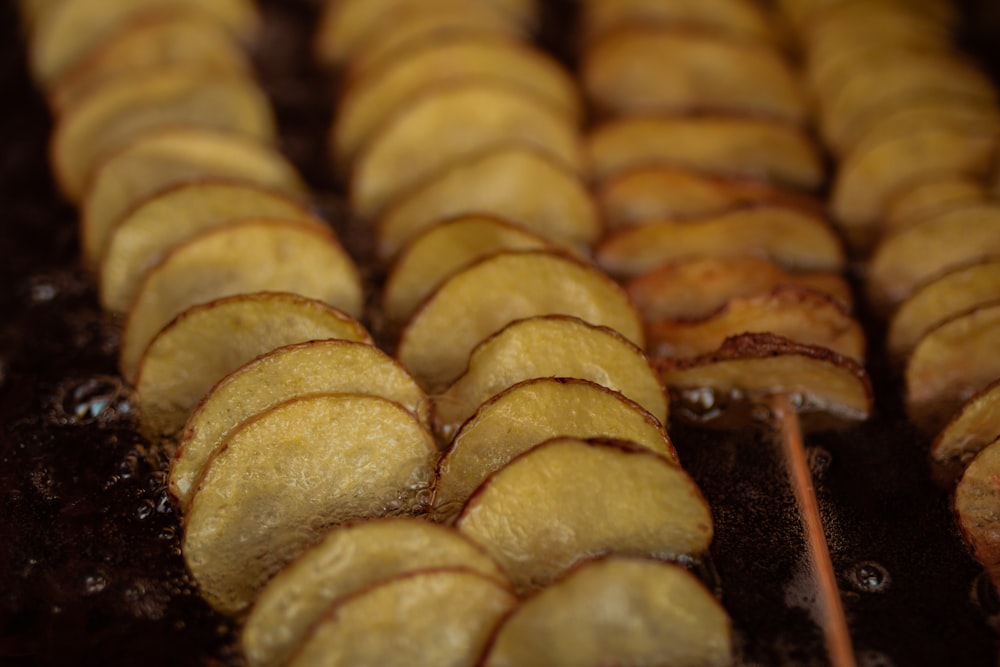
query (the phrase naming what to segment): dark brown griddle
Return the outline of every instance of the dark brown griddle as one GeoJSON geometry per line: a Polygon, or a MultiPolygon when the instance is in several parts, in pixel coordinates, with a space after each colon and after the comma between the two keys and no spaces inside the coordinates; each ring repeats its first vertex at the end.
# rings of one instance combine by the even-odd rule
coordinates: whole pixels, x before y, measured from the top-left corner
{"type": "MultiPolygon", "coordinates": [[[[77,263],[76,214],[55,195],[45,154],[50,125],[46,108],[29,83],[11,2],[0,5],[0,286],[0,589],[0,665],[238,665],[231,624],[204,605],[188,578],[179,552],[179,527],[165,493],[165,458],[136,434],[115,365],[118,325],[100,312],[93,287],[77,263]]],[[[925,464],[927,443],[903,419],[897,382],[877,360],[870,367],[879,392],[876,419],[851,431],[807,438],[807,446],[860,666],[997,665],[998,643],[988,619],[1000,606],[956,532],[946,493],[930,484],[925,464]]],[[[735,622],[740,665],[827,665],[821,632],[810,618],[811,596],[798,516],[774,438],[761,430],[727,434],[677,426],[671,432],[687,469],[693,474],[713,507],[717,533],[710,559],[699,572],[717,590],[735,622]]],[[[283,147],[316,189],[320,205],[358,256],[371,259],[369,238],[346,221],[318,139],[328,130],[331,102],[321,76],[309,64],[308,27],[316,14],[308,2],[265,2],[268,26],[259,59],[259,72],[274,100],[283,132],[283,147]]],[[[546,39],[565,55],[566,13],[556,5],[548,17],[546,39]]],[[[988,23],[973,21],[968,43],[988,46],[988,23]]],[[[882,331],[866,319],[875,357],[882,331]]],[[[989,14],[988,0],[978,10],[989,14]]]]}

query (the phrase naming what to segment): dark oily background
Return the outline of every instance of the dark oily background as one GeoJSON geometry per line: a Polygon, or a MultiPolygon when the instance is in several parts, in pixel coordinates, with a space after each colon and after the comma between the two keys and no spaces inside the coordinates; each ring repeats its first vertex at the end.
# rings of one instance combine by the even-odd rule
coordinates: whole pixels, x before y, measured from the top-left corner
{"type": "MultiPolygon", "coordinates": [[[[45,155],[50,124],[46,108],[29,83],[12,2],[0,5],[0,293],[0,587],[0,665],[238,665],[232,624],[207,608],[187,576],[180,553],[179,524],[166,495],[165,458],[134,432],[127,392],[115,369],[119,324],[100,312],[92,283],[77,263],[76,213],[56,196],[45,155]]],[[[903,420],[897,381],[877,360],[870,366],[879,394],[876,419],[852,431],[809,438],[808,450],[859,662],[862,666],[997,665],[997,638],[989,623],[1000,604],[957,534],[946,493],[930,483],[925,462],[927,443],[903,420]]],[[[827,665],[815,614],[801,532],[774,441],[762,433],[721,434],[677,427],[671,432],[684,462],[713,506],[717,533],[711,556],[699,572],[721,596],[735,623],[741,665],[827,665]]],[[[330,85],[309,65],[308,32],[316,10],[310,2],[264,2],[267,24],[257,69],[275,104],[286,150],[315,188],[319,205],[357,256],[371,264],[370,239],[345,218],[318,139],[325,136],[331,115],[330,85]]],[[[990,43],[1000,32],[1000,2],[966,2],[970,19],[964,40],[997,74],[1000,57],[990,43]]],[[[571,15],[566,2],[549,5],[544,42],[566,58],[571,15]]],[[[867,328],[875,357],[882,332],[873,323],[867,328]]]]}

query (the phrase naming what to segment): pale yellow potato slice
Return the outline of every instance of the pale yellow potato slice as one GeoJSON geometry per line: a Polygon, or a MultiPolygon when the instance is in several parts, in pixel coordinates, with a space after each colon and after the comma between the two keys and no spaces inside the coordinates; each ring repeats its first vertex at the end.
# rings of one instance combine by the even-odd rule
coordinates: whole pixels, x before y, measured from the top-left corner
{"type": "Polygon", "coordinates": [[[589,324],[578,318],[559,315],[533,317],[513,322],[477,345],[469,357],[467,371],[435,400],[436,431],[446,440],[450,439],[464,422],[487,400],[515,384],[529,379],[545,377],[562,377],[586,379],[618,392],[637,403],[665,425],[669,419],[669,406],[658,377],[642,350],[614,330],[589,324]]]}
{"type": "Polygon", "coordinates": [[[268,582],[251,609],[241,632],[241,647],[250,667],[276,667],[286,664],[317,621],[326,615],[332,605],[391,578],[404,574],[439,568],[463,568],[503,582],[499,566],[480,549],[455,531],[424,520],[405,518],[385,518],[332,529],[320,543],[302,555],[268,582]]]}
{"type": "Polygon", "coordinates": [[[635,277],[667,263],[700,258],[726,259],[751,255],[770,259],[786,269],[797,271],[840,271],[844,266],[845,258],[840,239],[828,224],[818,215],[795,207],[762,206],[731,212],[697,221],[685,222],[658,222],[622,230],[610,236],[598,246],[595,256],[599,265],[614,276],[635,277]]]}
{"type": "Polygon", "coordinates": [[[494,630],[504,615],[516,604],[517,598],[505,584],[476,572],[454,568],[413,572],[397,576],[335,604],[315,627],[289,663],[289,667],[474,667],[494,630]]]}
{"type": "Polygon", "coordinates": [[[955,415],[966,401],[1000,376],[1000,301],[996,299],[949,318],[930,330],[917,342],[907,362],[905,373],[906,407],[909,418],[922,429],[936,433],[955,415]]]}
{"type": "Polygon", "coordinates": [[[580,30],[585,43],[591,42],[619,28],[637,24],[659,24],[675,26],[679,28],[692,28],[725,35],[730,38],[757,40],[773,44],[778,38],[767,16],[756,3],[748,0],[685,0],[666,2],[659,0],[586,0],[580,3],[580,30]]]}
{"type": "Polygon", "coordinates": [[[765,205],[780,205],[797,207],[806,210],[818,210],[819,206],[816,200],[761,181],[713,176],[685,169],[659,165],[638,167],[610,178],[600,185],[595,195],[604,214],[607,226],[612,230],[646,224],[653,221],[694,219],[717,215],[737,209],[765,205]]]}
{"type": "Polygon", "coordinates": [[[146,349],[139,366],[135,383],[135,398],[141,432],[152,440],[178,434],[198,403],[218,381],[256,357],[283,346],[312,340],[339,339],[371,343],[370,335],[356,320],[324,303],[288,293],[259,293],[230,297],[190,308],[161,331],[146,349]]]}
{"type": "Polygon", "coordinates": [[[748,333],[730,337],[716,351],[691,359],[653,359],[664,382],[671,393],[672,416],[698,425],[736,429],[745,428],[771,396],[787,395],[798,412],[803,428],[812,431],[851,425],[869,418],[873,407],[872,388],[864,367],[850,358],[841,356],[825,348],[803,345],[769,333],[748,333]]]}
{"type": "Polygon", "coordinates": [[[638,116],[614,119],[599,125],[587,138],[588,156],[593,179],[603,181],[625,171],[653,164],[671,165],[718,175],[758,179],[813,191],[822,185],[824,177],[822,156],[817,146],[801,128],[790,124],[749,117],[713,116],[692,117],[638,116]]]}
{"type": "Polygon", "coordinates": [[[887,205],[883,225],[885,237],[899,232],[923,220],[951,209],[973,204],[985,204],[989,197],[986,187],[981,178],[957,174],[948,173],[931,175],[926,179],[904,188],[891,198],[887,205]]]}
{"type": "Polygon", "coordinates": [[[380,397],[350,394],[324,394],[293,399],[252,417],[232,433],[206,467],[183,522],[184,532],[182,547],[186,563],[207,602],[223,613],[236,614],[249,606],[269,578],[322,538],[324,528],[359,519],[420,513],[433,478],[438,453],[431,434],[404,407],[380,397]]]}
{"type": "Polygon", "coordinates": [[[697,578],[679,565],[649,560],[611,557],[581,565],[556,583],[521,603],[504,621],[493,640],[483,667],[601,667],[607,665],[694,667],[726,667],[734,661],[731,621],[720,604],[697,578]]]}
{"type": "Polygon", "coordinates": [[[707,551],[714,530],[709,508],[692,479],[669,459],[646,449],[619,441],[555,438],[530,449],[487,478],[468,501],[455,525],[461,533],[480,545],[500,563],[520,594],[548,585],[580,561],[606,554],[664,557],[697,556],[707,551]]]}
{"type": "Polygon", "coordinates": [[[1000,378],[988,385],[963,404],[961,408],[935,438],[930,450],[930,458],[934,475],[939,482],[946,485],[953,484],[960,476],[972,459],[981,451],[1000,437],[1000,378]]]}
{"type": "Polygon", "coordinates": [[[769,46],[736,41],[704,32],[639,25],[634,25],[609,34],[589,48],[584,55],[581,67],[584,90],[599,112],[607,115],[670,114],[717,112],[769,117],[800,124],[807,118],[807,104],[790,67],[778,52],[769,46]],[[656,66],[668,62],[670,67],[656,66]]]}
{"type": "Polygon", "coordinates": [[[996,481],[1000,472],[1000,440],[995,440],[983,449],[970,464],[956,487],[955,496],[955,509],[961,531],[973,550],[976,559],[983,565],[994,585],[1000,585],[1000,534],[997,509],[1000,505],[999,488],[996,481]]]}
{"type": "Polygon", "coordinates": [[[376,234],[379,254],[384,258],[392,258],[404,245],[418,234],[443,219],[472,214],[487,214],[513,221],[557,244],[574,249],[584,249],[596,241],[604,230],[600,214],[586,186],[578,175],[536,148],[519,145],[506,145],[472,156],[447,168],[399,198],[378,221],[376,234]]]}
{"type": "Polygon", "coordinates": [[[230,434],[244,421],[287,400],[301,396],[323,393],[351,393],[378,396],[398,403],[415,415],[424,427],[431,427],[430,401],[405,370],[391,357],[369,344],[336,339],[305,342],[279,348],[255,359],[225,377],[202,399],[186,423],[171,463],[169,487],[180,508],[185,511],[190,503],[196,482],[209,459],[222,447],[230,434]]]}
{"type": "Polygon", "coordinates": [[[538,315],[559,314],[575,316],[594,325],[608,326],[642,348],[643,341],[642,325],[638,315],[620,286],[594,267],[560,254],[544,251],[505,251],[483,259],[455,274],[439,287],[413,316],[402,333],[397,356],[429,393],[441,392],[464,372],[470,354],[477,344],[513,321],[538,315]]]}
{"type": "Polygon", "coordinates": [[[218,22],[242,41],[250,41],[259,29],[260,17],[255,3],[250,0],[214,0],[208,3],[201,0],[61,0],[46,12],[33,31],[29,54],[30,69],[35,80],[44,88],[97,47],[124,23],[144,15],[177,10],[197,11],[205,14],[207,19],[218,22]]]}
{"type": "Polygon", "coordinates": [[[588,380],[560,377],[540,377],[519,382],[487,400],[459,430],[439,466],[432,511],[436,521],[452,523],[471,495],[488,476],[508,463],[519,454],[544,441],[559,436],[585,438],[606,438],[628,441],[658,453],[676,462],[678,458],[661,422],[639,405],[618,392],[588,380]]]}
{"type": "Polygon", "coordinates": [[[631,279],[626,285],[628,294],[646,321],[673,319],[697,319],[709,316],[731,300],[765,294],[778,287],[788,285],[819,291],[831,297],[847,311],[852,311],[853,298],[850,286],[841,274],[834,271],[790,272],[769,259],[751,256],[721,258],[711,257],[680,261],[664,265],[631,279]]]}
{"type": "Polygon", "coordinates": [[[827,348],[842,355],[863,363],[865,355],[865,337],[859,323],[832,298],[820,292],[793,286],[780,286],[766,294],[732,299],[718,311],[703,319],[659,320],[648,323],[646,329],[648,350],[657,357],[688,358],[712,352],[719,347],[731,336],[748,332],[771,333],[799,343],[827,348]]]}
{"type": "Polygon", "coordinates": [[[124,313],[132,302],[144,276],[173,248],[201,232],[239,220],[254,218],[280,219],[322,225],[322,221],[296,201],[278,193],[244,182],[216,179],[206,179],[170,187],[144,200],[126,214],[114,229],[103,253],[98,272],[100,301],[105,310],[124,313]]]}
{"type": "Polygon", "coordinates": [[[288,292],[329,303],[353,316],[359,316],[363,306],[363,291],[357,267],[329,229],[321,226],[288,221],[259,219],[235,222],[203,232],[180,244],[166,254],[161,262],[147,273],[129,309],[121,343],[120,368],[126,380],[134,380],[143,351],[160,330],[181,312],[194,305],[237,294],[265,291],[288,292]]]}
{"type": "Polygon", "coordinates": [[[402,194],[438,172],[475,154],[491,148],[513,144],[533,146],[575,171],[583,172],[582,148],[575,125],[543,98],[538,98],[528,91],[503,82],[484,80],[438,85],[424,92],[399,111],[384,125],[359,157],[350,185],[350,198],[354,213],[364,219],[373,219],[402,194]]]}
{"type": "Polygon", "coordinates": [[[88,269],[96,270],[105,253],[115,228],[130,211],[138,207],[144,200],[173,186],[207,178],[229,178],[271,189],[298,199],[304,199],[306,189],[294,166],[272,146],[235,133],[190,126],[176,126],[145,133],[111,155],[99,165],[82,202],[80,233],[83,260],[88,269]]]}
{"type": "Polygon", "coordinates": [[[551,242],[521,226],[494,217],[479,215],[468,215],[437,223],[414,238],[398,255],[384,284],[382,296],[382,311],[391,323],[400,324],[410,318],[422,301],[452,274],[477,260],[502,250],[530,250],[551,247],[551,242]]]}
{"type": "Polygon", "coordinates": [[[208,73],[185,67],[157,68],[154,72],[131,72],[117,77],[89,95],[59,118],[53,133],[50,154],[56,179],[62,193],[73,202],[80,201],[100,161],[145,132],[173,125],[186,124],[232,131],[271,142],[276,134],[269,100],[254,80],[241,75],[208,73]]]}

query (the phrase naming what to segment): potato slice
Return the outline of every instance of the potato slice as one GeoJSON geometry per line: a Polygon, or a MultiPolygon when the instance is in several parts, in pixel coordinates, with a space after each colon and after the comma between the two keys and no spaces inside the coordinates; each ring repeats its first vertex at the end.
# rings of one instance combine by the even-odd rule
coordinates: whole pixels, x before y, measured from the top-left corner
{"type": "Polygon", "coordinates": [[[397,356],[428,392],[435,393],[441,391],[462,374],[473,349],[477,344],[513,321],[538,315],[561,314],[575,316],[594,325],[608,326],[641,347],[644,340],[640,318],[621,287],[594,267],[550,251],[505,251],[483,259],[455,274],[439,287],[413,316],[402,333],[397,356]]]}
{"type": "Polygon", "coordinates": [[[900,190],[888,202],[883,222],[884,236],[890,236],[914,225],[923,220],[945,212],[950,209],[979,204],[985,204],[989,196],[981,179],[966,175],[946,173],[933,175],[900,190]]]}
{"type": "Polygon", "coordinates": [[[850,286],[842,275],[833,271],[821,271],[801,273],[789,272],[771,260],[752,256],[722,258],[711,257],[682,261],[664,265],[632,279],[626,285],[627,292],[646,321],[673,319],[698,319],[707,317],[726,305],[732,299],[763,295],[780,286],[789,285],[818,291],[831,297],[847,311],[851,311],[853,300],[850,286]]]}
{"type": "Polygon", "coordinates": [[[282,347],[257,358],[223,378],[200,402],[186,423],[170,468],[170,489],[180,508],[185,511],[190,503],[196,482],[209,459],[221,448],[228,437],[244,421],[291,398],[322,393],[348,393],[378,396],[398,403],[415,415],[424,427],[431,427],[430,401],[405,370],[391,357],[370,344],[341,340],[318,340],[282,347]]]}
{"type": "Polygon", "coordinates": [[[743,333],[772,333],[799,343],[827,348],[842,355],[863,363],[865,354],[865,337],[860,325],[836,301],[820,292],[791,286],[781,286],[766,294],[732,299],[716,313],[699,320],[659,320],[647,324],[647,344],[651,354],[660,357],[689,358],[712,352],[719,347],[731,336],[743,333]]]}
{"type": "Polygon", "coordinates": [[[661,422],[639,405],[618,392],[588,380],[562,377],[543,377],[522,381],[488,399],[460,429],[440,464],[433,503],[434,520],[452,523],[471,495],[488,476],[508,463],[519,454],[544,441],[559,436],[627,440],[676,462],[677,456],[661,422]]]}
{"type": "Polygon", "coordinates": [[[437,223],[420,234],[405,247],[394,262],[383,289],[382,310],[390,322],[400,324],[410,318],[423,300],[451,275],[467,265],[501,250],[530,250],[551,247],[550,242],[519,225],[488,216],[468,215],[437,223]]]}
{"type": "Polygon", "coordinates": [[[232,131],[268,141],[275,137],[274,121],[267,97],[255,82],[243,76],[225,75],[183,67],[175,67],[120,75],[100,88],[62,116],[55,126],[50,151],[56,180],[63,194],[74,203],[80,201],[100,161],[145,132],[173,125],[188,124],[232,131]]]}
{"type": "Polygon", "coordinates": [[[811,210],[819,210],[818,201],[759,181],[711,176],[684,169],[655,165],[636,168],[605,181],[599,188],[596,194],[608,226],[612,230],[646,224],[653,221],[694,219],[722,214],[735,209],[766,205],[782,205],[811,210]]]}
{"type": "Polygon", "coordinates": [[[122,337],[120,363],[122,374],[128,380],[134,380],[142,354],[148,344],[165,325],[190,306],[235,294],[265,291],[288,292],[326,302],[356,317],[363,308],[362,284],[356,266],[329,229],[317,225],[275,220],[248,220],[205,231],[171,250],[158,265],[147,273],[130,308],[122,337]]]}
{"type": "Polygon", "coordinates": [[[803,345],[769,333],[748,333],[731,337],[716,351],[691,359],[653,359],[671,393],[672,414],[680,419],[702,425],[726,428],[745,428],[754,421],[761,404],[770,395],[785,394],[791,397],[801,418],[803,428],[812,431],[844,426],[865,420],[872,413],[873,399],[872,387],[863,366],[849,358],[841,356],[825,348],[803,345]]]}
{"type": "Polygon", "coordinates": [[[997,509],[1000,505],[997,482],[1000,469],[1000,440],[995,440],[979,453],[966,470],[956,489],[955,498],[955,508],[962,533],[972,547],[976,559],[983,565],[995,586],[1000,586],[1000,532],[997,525],[998,519],[997,509]]]}
{"type": "Polygon", "coordinates": [[[470,214],[487,214],[510,220],[556,243],[572,248],[584,248],[595,242],[603,231],[600,215],[587,188],[576,174],[537,149],[525,146],[508,145],[474,156],[453,165],[423,183],[400,198],[377,223],[378,253],[384,258],[392,258],[405,244],[419,233],[443,219],[470,214]]]}
{"type": "Polygon", "coordinates": [[[360,324],[348,315],[321,302],[282,292],[234,296],[190,308],[160,332],[147,348],[140,363],[135,383],[135,397],[141,431],[151,440],[178,434],[197,404],[219,380],[256,357],[283,346],[312,340],[339,339],[371,343],[371,337],[360,324]]]}
{"type": "Polygon", "coordinates": [[[260,217],[316,224],[324,224],[299,203],[276,192],[247,183],[230,180],[214,179],[185,183],[171,187],[143,201],[123,218],[113,231],[102,257],[98,273],[100,298],[103,309],[115,312],[126,312],[144,276],[173,248],[201,232],[239,220],[260,217]]]}
{"type": "Polygon", "coordinates": [[[290,662],[289,667],[358,667],[362,666],[399,667],[474,667],[501,618],[516,604],[516,598],[506,586],[481,574],[460,569],[439,569],[400,575],[334,605],[323,620],[318,623],[290,662]]]}
{"type": "Polygon", "coordinates": [[[83,260],[88,269],[95,270],[104,255],[113,231],[126,215],[147,198],[179,184],[209,178],[230,178],[272,189],[301,200],[305,195],[305,187],[294,167],[273,147],[239,134],[190,126],[179,126],[145,133],[103,161],[97,169],[82,203],[80,231],[83,260]]]}
{"type": "Polygon", "coordinates": [[[1000,437],[1000,386],[1000,380],[996,380],[978,392],[964,404],[934,440],[930,450],[930,457],[935,478],[940,482],[947,485],[954,483],[962,474],[968,464],[978,453],[1000,437]]]}
{"type": "Polygon", "coordinates": [[[407,50],[405,55],[351,82],[340,101],[331,139],[335,161],[346,168],[377,131],[380,125],[419,92],[433,85],[460,80],[490,79],[505,80],[546,99],[576,124],[582,117],[582,107],[574,81],[560,64],[542,52],[514,40],[477,34],[470,36],[457,36],[446,41],[432,40],[407,50]]]}
{"type": "Polygon", "coordinates": [[[668,2],[657,0],[587,0],[581,3],[580,28],[585,43],[593,43],[606,34],[621,28],[638,24],[675,26],[679,28],[692,28],[733,38],[756,40],[772,43],[778,38],[763,11],[753,2],[746,0],[687,0],[668,2]]]}
{"type": "Polygon", "coordinates": [[[454,531],[423,520],[404,518],[385,518],[372,520],[331,530],[318,545],[309,550],[274,577],[265,587],[252,607],[241,632],[241,645],[250,667],[277,667],[286,663],[317,621],[326,615],[331,606],[384,581],[402,574],[442,568],[463,568],[503,582],[499,566],[479,548],[454,531]]]}
{"type": "Polygon", "coordinates": [[[600,667],[604,665],[695,667],[724,667],[734,663],[731,622],[724,609],[699,580],[681,566],[669,563],[617,557],[610,557],[579,566],[564,578],[520,604],[499,628],[483,663],[484,667],[600,667]]]}
{"type": "Polygon", "coordinates": [[[702,258],[728,259],[750,255],[769,259],[789,270],[800,271],[839,271],[844,267],[845,259],[840,240],[828,224],[818,215],[795,207],[761,206],[731,212],[701,220],[689,222],[662,221],[619,231],[599,245],[595,254],[598,264],[606,271],[620,277],[635,277],[667,263],[702,258]]]}
{"type": "Polygon", "coordinates": [[[249,606],[269,578],[321,539],[324,528],[354,520],[389,515],[408,515],[420,512],[432,481],[438,453],[432,437],[404,407],[380,397],[349,394],[324,394],[293,399],[253,417],[232,433],[204,470],[184,521],[183,555],[206,600],[221,613],[235,614],[249,606]]]}
{"type": "Polygon", "coordinates": [[[646,449],[619,441],[558,438],[543,443],[514,458],[510,463],[491,475],[469,500],[455,524],[459,531],[480,545],[500,563],[520,594],[547,585],[559,577],[578,562],[602,554],[667,557],[699,555],[707,550],[714,530],[709,509],[693,481],[685,472],[668,459],[646,449]]]}
{"type": "Polygon", "coordinates": [[[824,170],[821,154],[815,144],[801,128],[789,124],[748,117],[707,116],[697,117],[672,117],[641,116],[615,119],[598,126],[588,137],[587,146],[591,172],[596,180],[602,181],[632,169],[653,164],[671,165],[723,176],[758,179],[807,190],[815,190],[823,184],[824,170]]]}
{"type": "Polygon", "coordinates": [[[1000,376],[1000,348],[996,345],[1000,337],[1000,301],[994,300],[949,318],[926,333],[916,344],[906,366],[905,376],[907,413],[910,419],[921,428],[928,431],[939,431],[960,408],[963,403],[1000,376]]]}
{"type": "Polygon", "coordinates": [[[350,185],[350,198],[353,209],[360,218],[373,219],[404,192],[444,169],[477,153],[496,147],[513,144],[533,146],[576,171],[582,171],[582,150],[575,125],[545,100],[523,89],[497,81],[482,80],[439,85],[424,92],[385,124],[359,157],[350,185]]]}
{"type": "Polygon", "coordinates": [[[586,379],[618,392],[636,402],[665,425],[668,419],[668,403],[658,378],[642,350],[614,330],[589,324],[577,318],[560,315],[547,315],[515,321],[477,345],[469,357],[467,371],[435,400],[435,420],[438,433],[449,440],[461,425],[487,400],[518,382],[538,377],[568,377],[586,379]]]}
{"type": "Polygon", "coordinates": [[[668,29],[660,27],[636,25],[610,33],[587,50],[581,66],[584,90],[599,112],[608,115],[711,113],[730,113],[769,117],[800,124],[807,118],[807,105],[790,68],[778,52],[768,46],[741,42],[703,32],[668,29]],[[657,63],[670,63],[670,68],[651,66],[657,63]]]}

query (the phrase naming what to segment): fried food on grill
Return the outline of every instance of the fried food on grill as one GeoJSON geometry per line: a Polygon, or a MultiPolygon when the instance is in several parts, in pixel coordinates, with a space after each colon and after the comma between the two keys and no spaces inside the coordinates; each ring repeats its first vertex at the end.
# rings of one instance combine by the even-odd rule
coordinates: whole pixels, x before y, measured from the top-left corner
{"type": "Polygon", "coordinates": [[[1000,467],[1000,440],[994,440],[978,453],[965,471],[955,490],[955,509],[960,527],[966,539],[972,547],[976,559],[983,565],[995,586],[1000,585],[1000,535],[997,524],[997,508],[1000,504],[1000,487],[997,483],[1000,467]]]}
{"type": "Polygon", "coordinates": [[[931,447],[930,454],[932,469],[938,481],[947,484],[954,483],[961,475],[967,465],[978,453],[1000,437],[1000,380],[996,380],[967,400],[936,437],[931,447]]]}

